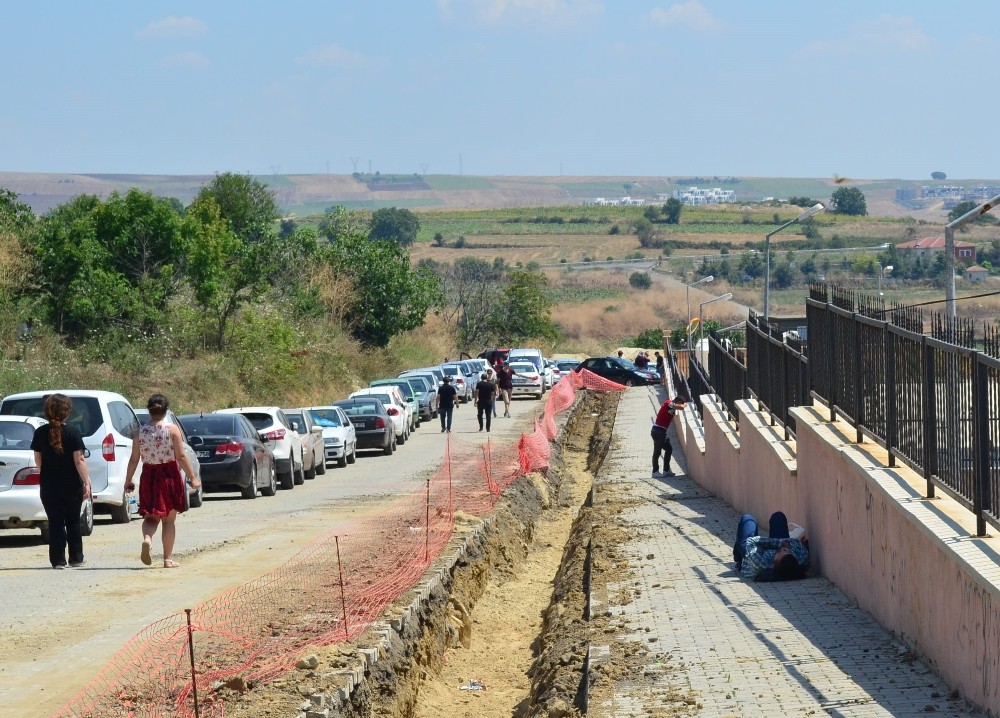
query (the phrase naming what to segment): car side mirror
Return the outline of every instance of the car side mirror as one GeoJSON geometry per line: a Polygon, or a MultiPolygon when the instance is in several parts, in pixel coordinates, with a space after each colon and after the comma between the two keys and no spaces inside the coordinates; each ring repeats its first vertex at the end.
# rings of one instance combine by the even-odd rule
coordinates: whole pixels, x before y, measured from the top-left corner
{"type": "Polygon", "coordinates": [[[318,433],[322,434],[323,430],[323,427],[316,425],[315,424],[312,428],[312,432],[314,433],[318,433]]]}

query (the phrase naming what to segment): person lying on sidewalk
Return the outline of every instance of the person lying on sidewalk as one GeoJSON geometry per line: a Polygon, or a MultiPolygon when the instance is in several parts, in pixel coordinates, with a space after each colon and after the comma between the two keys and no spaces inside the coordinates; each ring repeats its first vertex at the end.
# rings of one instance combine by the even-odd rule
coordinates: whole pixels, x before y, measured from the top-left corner
{"type": "Polygon", "coordinates": [[[736,568],[744,579],[758,581],[784,581],[805,578],[809,563],[808,540],[804,532],[797,528],[795,538],[791,538],[786,517],[780,510],[771,515],[769,523],[769,537],[759,537],[757,520],[750,514],[744,514],[739,521],[733,552],[736,568]]]}

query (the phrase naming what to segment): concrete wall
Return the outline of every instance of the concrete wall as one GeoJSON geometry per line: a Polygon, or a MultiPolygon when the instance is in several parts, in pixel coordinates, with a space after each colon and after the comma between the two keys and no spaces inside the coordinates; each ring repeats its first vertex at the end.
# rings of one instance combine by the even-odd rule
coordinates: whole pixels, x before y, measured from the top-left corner
{"type": "Polygon", "coordinates": [[[836,584],[845,594],[920,653],[961,695],[1000,716],[1000,543],[995,537],[975,538],[974,516],[940,493],[934,500],[923,499],[926,486],[919,475],[904,467],[888,468],[886,452],[874,443],[854,444],[854,430],[847,424],[827,421],[826,409],[795,408],[797,440],[784,443],[781,428],[768,426],[768,418],[757,413],[751,402],[740,402],[739,434],[709,402],[704,412],[704,435],[689,420],[675,423],[690,477],[741,512],[751,512],[763,521],[778,508],[809,531],[813,568],[836,584]]]}

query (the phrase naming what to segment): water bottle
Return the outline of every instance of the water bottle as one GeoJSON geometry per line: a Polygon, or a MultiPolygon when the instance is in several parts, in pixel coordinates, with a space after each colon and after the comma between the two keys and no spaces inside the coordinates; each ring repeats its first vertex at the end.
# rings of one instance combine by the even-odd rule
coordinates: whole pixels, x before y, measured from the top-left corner
{"type": "Polygon", "coordinates": [[[129,515],[137,515],[139,511],[138,504],[138,500],[137,496],[133,493],[127,493],[127,499],[128,511],[129,515]]]}

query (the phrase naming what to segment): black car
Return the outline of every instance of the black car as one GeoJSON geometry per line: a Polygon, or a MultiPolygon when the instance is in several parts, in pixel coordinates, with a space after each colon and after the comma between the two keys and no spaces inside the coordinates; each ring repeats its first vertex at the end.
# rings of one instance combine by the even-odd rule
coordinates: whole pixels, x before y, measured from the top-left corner
{"type": "Polygon", "coordinates": [[[372,397],[359,397],[333,402],[332,405],[339,407],[345,412],[355,428],[357,441],[356,449],[380,449],[385,455],[391,455],[396,450],[396,435],[390,416],[382,402],[372,397]]]}
{"type": "Polygon", "coordinates": [[[654,385],[659,382],[649,373],[635,368],[631,363],[614,356],[606,357],[591,357],[581,362],[573,371],[579,372],[585,369],[597,375],[625,386],[633,386],[654,385]]]}
{"type": "Polygon", "coordinates": [[[205,492],[238,490],[244,499],[255,499],[258,488],[263,496],[274,496],[277,488],[275,459],[273,455],[251,423],[241,414],[212,414],[184,414],[177,419],[188,435],[188,442],[195,451],[201,466],[201,480],[205,492]]]}

